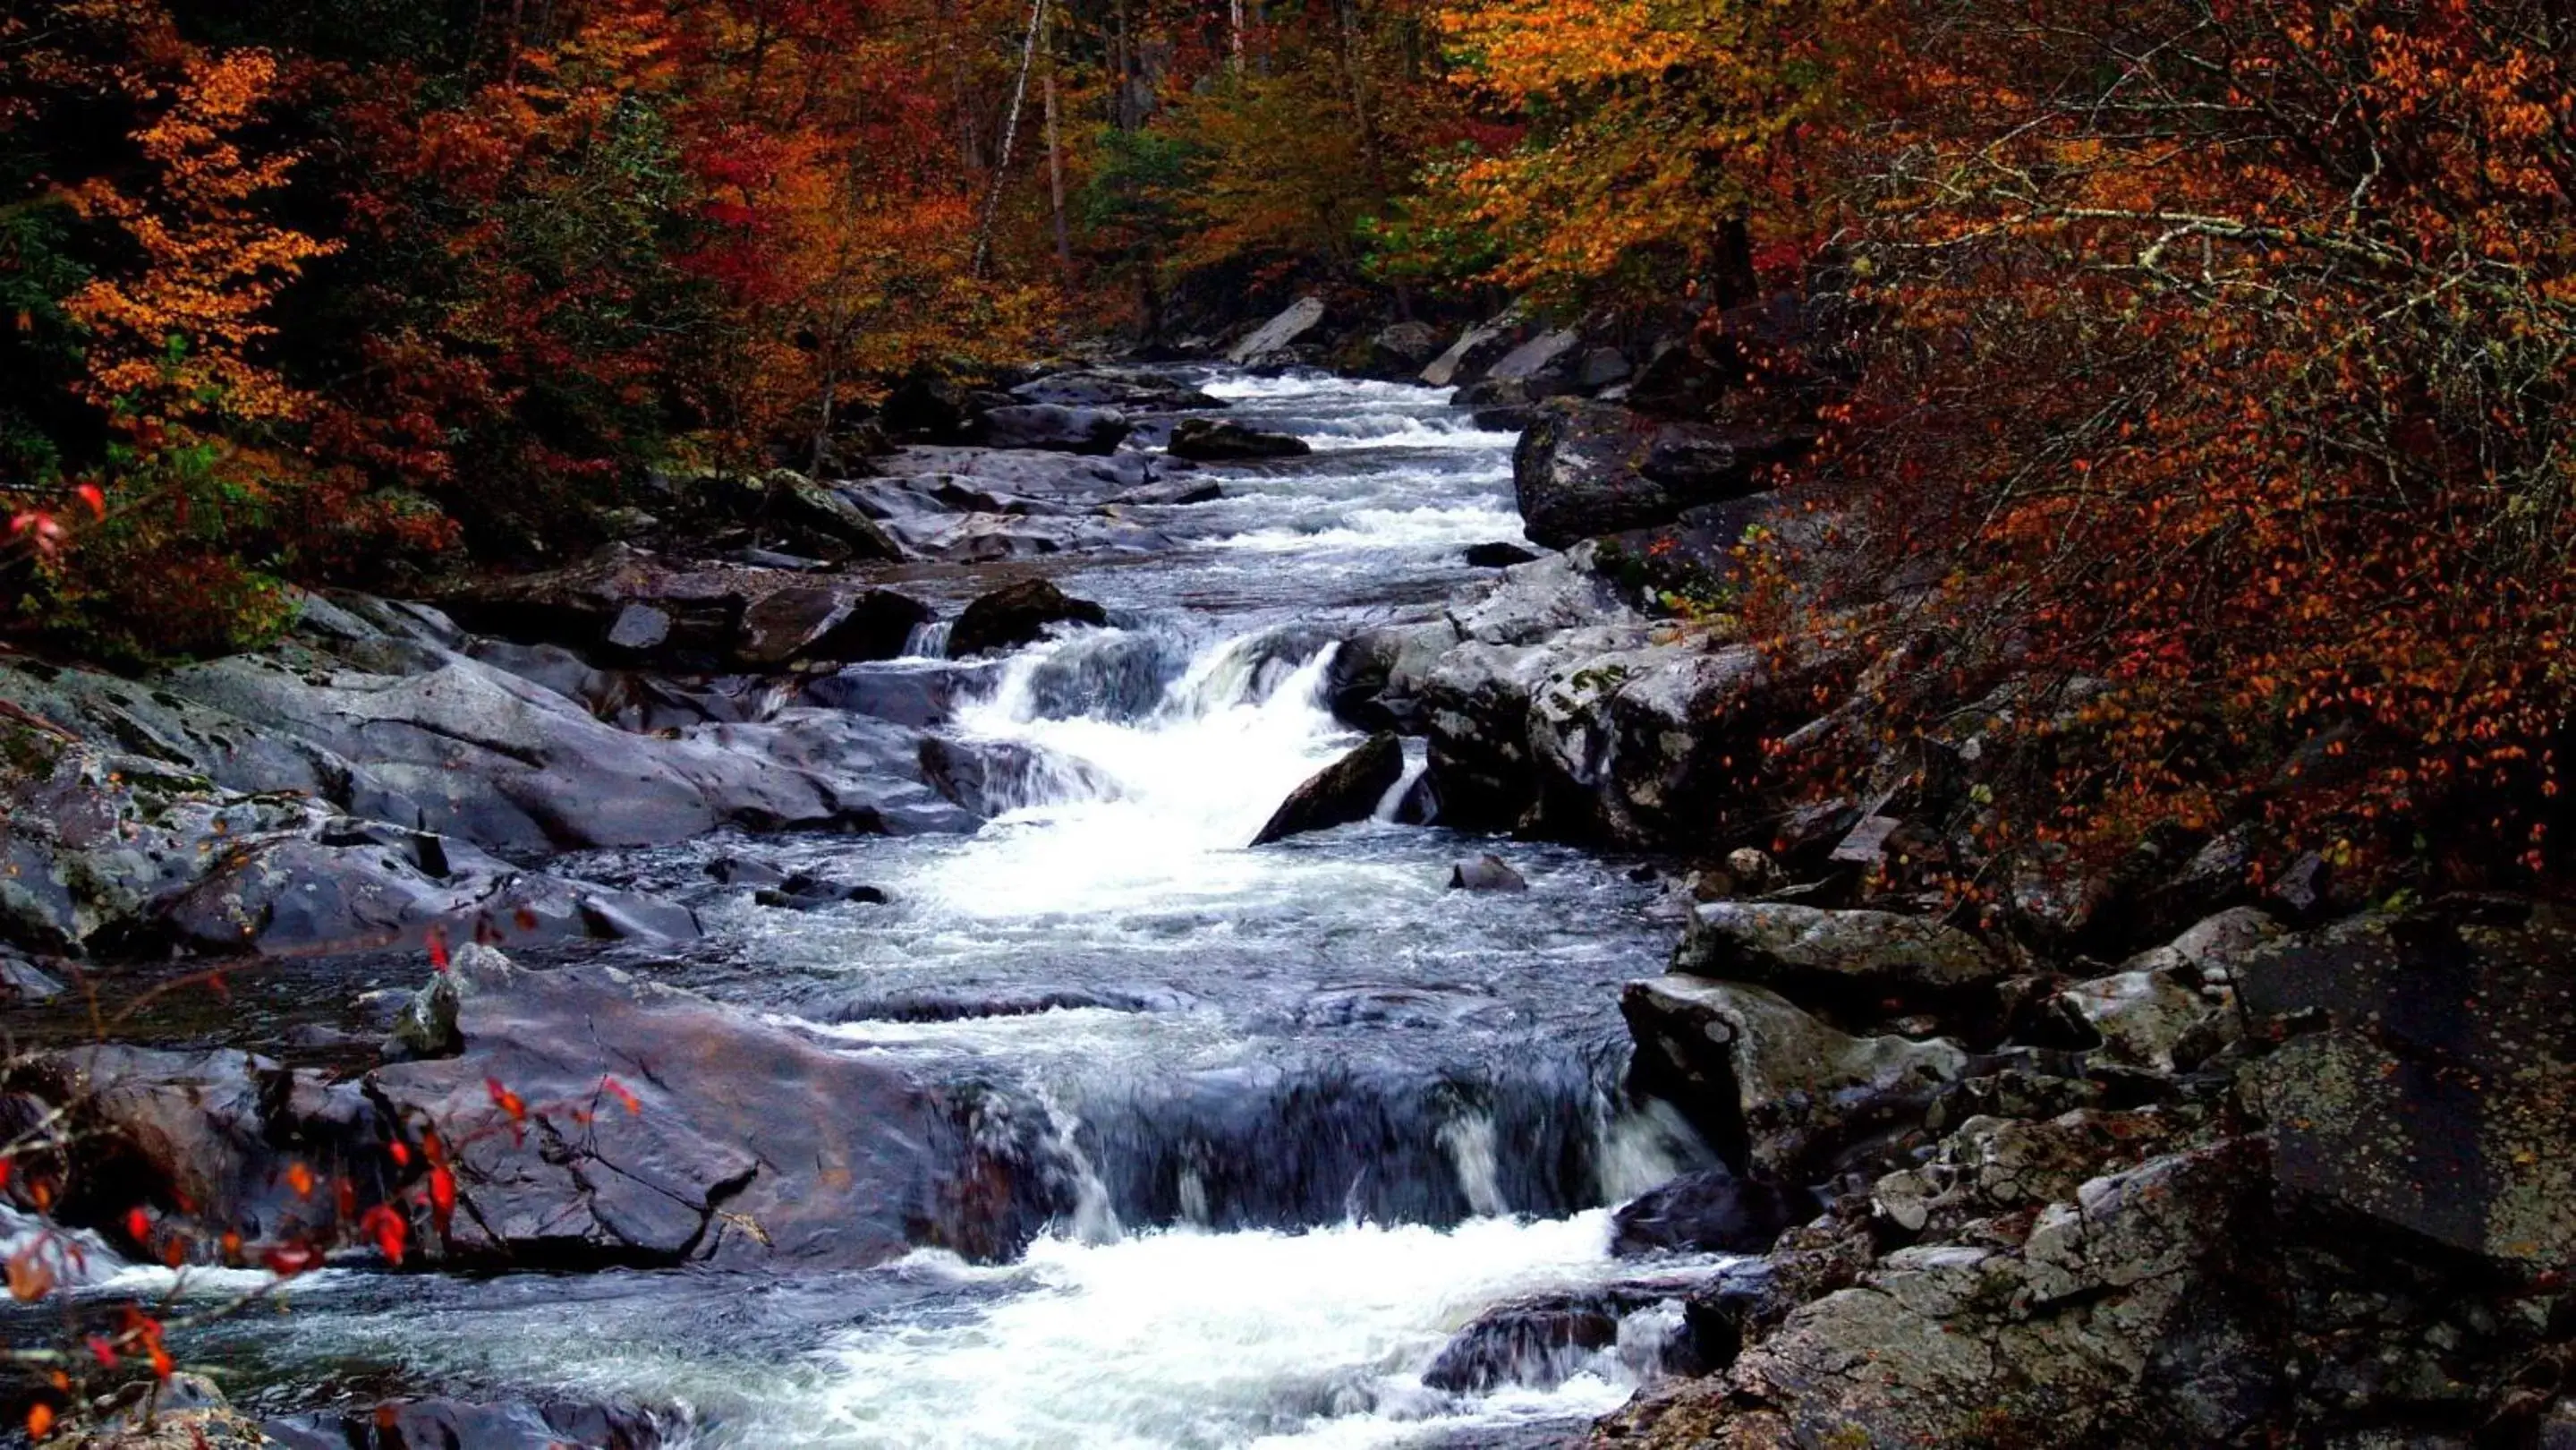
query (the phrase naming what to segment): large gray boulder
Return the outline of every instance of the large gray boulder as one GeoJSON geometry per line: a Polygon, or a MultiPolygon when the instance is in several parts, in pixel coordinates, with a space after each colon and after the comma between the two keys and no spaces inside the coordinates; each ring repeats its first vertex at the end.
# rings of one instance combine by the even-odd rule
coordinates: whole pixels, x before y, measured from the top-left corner
{"type": "Polygon", "coordinates": [[[1877,911],[1825,910],[1789,903],[1717,901],[1699,904],[1692,910],[1672,964],[1677,973],[1766,985],[1793,998],[1831,1003],[1940,1001],[1999,982],[2011,970],[2007,962],[1974,935],[1932,919],[1877,911]]]}
{"type": "Polygon", "coordinates": [[[1854,1285],[1802,1306],[1723,1375],[1644,1400],[1618,1418],[1629,1439],[1651,1446],[2056,1444],[2118,1446],[2243,1443],[2276,1405],[2282,1367],[2268,1362],[2259,1324],[2233,1313],[2231,1282],[2249,1260],[2246,1144],[2162,1159],[2081,1185],[2072,1199],[2044,1209],[2019,1245],[1965,1244],[1910,1247],[1886,1255],[1854,1285]]]}
{"type": "Polygon", "coordinates": [[[1768,487],[1771,466],[1800,456],[1809,442],[1801,435],[1755,427],[1652,421],[1613,406],[1558,399],[1542,408],[1514,451],[1515,494],[1531,540],[1560,549],[1585,538],[1668,523],[1695,507],[1748,496],[1768,487]]]}
{"type": "Polygon", "coordinates": [[[1666,631],[1666,638],[1562,652],[1532,692],[1525,730],[1538,785],[1537,824],[1551,836],[1637,846],[1742,832],[1762,798],[1751,788],[1761,772],[1763,739],[1782,730],[1771,664],[1757,648],[1742,644],[1716,644],[1685,632],[1666,631]]]}
{"type": "MultiPolygon", "coordinates": [[[[680,564],[620,544],[572,566],[471,585],[446,595],[442,620],[418,620],[413,639],[432,648],[462,648],[466,642],[437,626],[453,621],[479,633],[526,645],[556,645],[615,663],[671,671],[708,673],[740,668],[773,669],[801,659],[840,663],[898,655],[909,627],[928,618],[927,607],[897,592],[780,569],[710,564],[680,564]]],[[[890,534],[889,538],[887,557],[899,557],[890,534]]],[[[835,492],[844,507],[859,507],[835,492]]]]}
{"type": "Polygon", "coordinates": [[[1395,323],[1372,335],[1352,360],[1353,370],[1362,376],[1389,381],[1409,381],[1415,379],[1428,364],[1443,351],[1442,333],[1428,322],[1412,321],[1395,323]]]}
{"type": "Polygon", "coordinates": [[[1400,741],[1392,732],[1381,732],[1296,787],[1249,843],[1257,847],[1296,835],[1369,819],[1381,799],[1397,784],[1405,767],[1400,741]]]}
{"type": "Polygon", "coordinates": [[[1278,366],[1297,360],[1292,348],[1308,339],[1324,321],[1327,310],[1321,298],[1309,295],[1298,299],[1287,308],[1238,342],[1227,353],[1228,360],[1239,366],[1253,368],[1278,366]]]}
{"type": "Polygon", "coordinates": [[[2240,963],[2236,986],[2250,1035],[2286,1039],[2250,1071],[2250,1093],[2276,1139],[2276,1174],[2285,1186],[2464,1251],[2515,1265],[2562,1266],[2576,1261],[2576,995],[2569,990],[2568,962],[2576,957],[2576,922],[2557,906],[2468,898],[2412,915],[2368,914],[2307,935],[2240,963]]]}
{"type": "Polygon", "coordinates": [[[443,1225],[421,1210],[416,1237],[433,1262],[456,1267],[563,1268],[691,1263],[861,1269],[928,1245],[987,1260],[1015,1254],[1055,1207],[1037,1173],[1037,1147],[996,1120],[977,1135],[972,1105],[924,1088],[883,1062],[847,1053],[691,994],[645,983],[603,966],[528,972],[481,951],[458,959],[460,1056],[382,1066],[366,1078],[367,1092],[415,1144],[434,1129],[455,1177],[455,1212],[443,1225]]]}
{"type": "Polygon", "coordinates": [[[1532,335],[1493,361],[1479,380],[1460,389],[1454,401],[1463,406],[1480,407],[1526,405],[1580,390],[1581,355],[1579,335],[1569,330],[1549,330],[1532,335]]]}
{"type": "Polygon", "coordinates": [[[1112,454],[1134,428],[1123,413],[1113,408],[1073,407],[1044,403],[1029,403],[992,408],[982,413],[976,433],[977,441],[989,448],[1041,450],[1090,455],[1112,454]]]}
{"type": "Polygon", "coordinates": [[[1018,648],[1042,638],[1050,628],[1060,624],[1106,625],[1107,614],[1098,604],[1067,595],[1050,581],[1032,578],[989,592],[970,603],[953,626],[948,643],[949,656],[959,659],[1018,648]]]}
{"type": "Polygon", "coordinates": [[[1675,974],[1627,984],[1621,1008],[1636,1041],[1641,1079],[1710,1130],[1718,1148],[1771,1182],[1801,1182],[1858,1127],[1876,1127],[1891,1110],[1918,1109],[1941,1086],[1958,1080],[1969,1061],[1966,1051],[1946,1039],[1915,1040],[1894,1036],[1858,1037],[1836,1030],[1766,988],[1675,974]]]}
{"type": "Polygon", "coordinates": [[[1257,430],[1231,420],[1198,418],[1182,419],[1172,430],[1168,451],[1176,457],[1198,461],[1226,461],[1302,457],[1312,453],[1311,445],[1294,436],[1257,430]]]}
{"type": "Polygon", "coordinates": [[[1135,411],[1183,411],[1224,409],[1229,404],[1196,388],[1156,374],[1105,369],[1080,369],[1043,376],[1011,387],[1011,396],[1025,403],[1135,411]]]}
{"type": "Polygon", "coordinates": [[[1418,377],[1424,385],[1437,388],[1461,386],[1481,380],[1489,366],[1514,348],[1526,327],[1516,313],[1508,312],[1466,330],[1445,350],[1424,367],[1418,377]]]}
{"type": "Polygon", "coordinates": [[[209,954],[295,955],[419,948],[433,935],[448,939],[482,938],[523,944],[584,938],[678,941],[696,937],[699,928],[690,909],[660,898],[513,868],[466,844],[345,819],[325,824],[317,835],[293,834],[237,841],[205,877],[126,928],[117,944],[128,949],[150,944],[209,954]]]}

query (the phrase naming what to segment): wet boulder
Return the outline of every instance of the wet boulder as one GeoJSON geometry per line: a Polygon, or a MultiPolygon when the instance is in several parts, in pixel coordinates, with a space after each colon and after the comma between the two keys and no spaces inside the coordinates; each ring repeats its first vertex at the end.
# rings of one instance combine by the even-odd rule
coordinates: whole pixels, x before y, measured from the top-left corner
{"type": "Polygon", "coordinates": [[[1104,501],[1103,508],[1154,507],[1185,506],[1217,501],[1225,496],[1222,486],[1213,479],[1182,477],[1155,482],[1113,496],[1104,501]]]}
{"type": "Polygon", "coordinates": [[[331,1239],[343,1225],[336,1193],[313,1191],[311,1184],[348,1184],[352,1213],[387,1200],[404,1181],[374,1106],[355,1083],[334,1083],[239,1050],[167,1051],[112,1044],[22,1058],[6,1075],[7,1088],[62,1110],[59,1153],[71,1169],[56,1210],[67,1224],[98,1229],[125,1250],[156,1259],[165,1242],[179,1242],[203,1259],[227,1231],[254,1245],[331,1239]],[[135,1210],[141,1210],[150,1242],[133,1241],[135,1210]]]}
{"type": "Polygon", "coordinates": [[[1422,675],[1460,641],[1456,628],[1444,619],[1378,626],[1361,631],[1342,642],[1327,667],[1326,686],[1335,717],[1360,728],[1373,730],[1388,728],[1418,729],[1419,725],[1418,692],[1422,675]]]}
{"type": "Polygon", "coordinates": [[[1718,901],[1699,904],[1690,914],[1672,969],[1689,975],[1765,985],[1794,999],[1882,1009],[1937,1004],[1998,983],[2010,970],[2007,962],[1974,935],[1932,919],[1874,911],[1830,911],[1791,903],[1718,901]]]}
{"type": "Polygon", "coordinates": [[[1609,1307],[1580,1301],[1541,1301],[1502,1306],[1487,1312],[1450,1342],[1422,1375],[1425,1386],[1455,1393],[1482,1394],[1508,1384],[1549,1390],[1593,1365],[1596,1359],[1619,1344],[1620,1316],[1609,1307]]]}
{"type": "Polygon", "coordinates": [[[1724,1347],[1702,1341],[1726,1336],[1703,1334],[1703,1316],[1686,1307],[1713,1287],[1703,1279],[1674,1276],[1618,1282],[1596,1288],[1532,1295],[1493,1306],[1452,1337],[1422,1376],[1425,1385],[1454,1393],[1483,1394],[1505,1386],[1550,1390],[1581,1373],[1609,1371],[1647,1376],[1706,1373],[1723,1355],[1711,1353],[1724,1347]]]}
{"type": "Polygon", "coordinates": [[[1537,560],[1540,556],[1527,548],[1508,542],[1492,542],[1470,546],[1464,551],[1463,562],[1474,568],[1504,568],[1537,560]]]}
{"type": "MultiPolygon", "coordinates": [[[[925,607],[896,592],[816,580],[793,571],[728,565],[681,565],[619,545],[575,566],[470,586],[443,601],[467,626],[522,645],[558,646],[620,665],[703,674],[738,668],[773,669],[799,659],[832,661],[887,657],[901,648],[901,633],[926,615],[925,607]]],[[[889,534],[885,558],[901,557],[889,534]]]]}
{"type": "Polygon", "coordinates": [[[996,498],[1006,496],[1068,504],[1093,502],[1114,493],[1144,485],[1154,478],[1153,460],[1132,450],[1103,455],[983,448],[916,446],[903,449],[880,462],[881,479],[933,494],[941,508],[951,511],[986,507],[951,488],[996,498]]]}
{"type": "Polygon", "coordinates": [[[148,923],[131,928],[122,944],[133,948],[149,937],[179,950],[211,954],[309,954],[420,947],[429,936],[482,936],[517,942],[589,938],[682,941],[699,935],[689,908],[652,897],[512,868],[468,844],[358,823],[340,822],[316,837],[290,836],[237,843],[205,878],[152,910],[148,923]]]}
{"type": "Polygon", "coordinates": [[[1676,974],[1627,984],[1621,1007],[1637,1045],[1639,1081],[1692,1116],[1722,1153],[1770,1181],[1797,1182],[1855,1136],[1921,1113],[1938,1089],[1961,1078],[1969,1056],[1953,1041],[1844,1034],[1764,988],[1676,974]]]}
{"type": "Polygon", "coordinates": [[[457,1195],[450,1220],[420,1223],[416,1240],[433,1261],[455,1267],[561,1268],[689,1263],[858,1269],[930,1244],[982,1259],[1015,1253],[1054,1208],[1034,1170],[1035,1143],[973,1139],[969,1111],[881,1062],[855,1056],[695,995],[642,982],[608,967],[520,970],[493,952],[458,956],[460,1056],[382,1066],[366,1078],[367,1093],[413,1137],[434,1126],[448,1146],[457,1195]]]}
{"type": "Polygon", "coordinates": [[[872,589],[861,591],[818,586],[780,588],[745,607],[735,658],[755,668],[773,668],[801,661],[834,664],[884,660],[900,657],[914,629],[936,618],[928,604],[891,590],[872,589]]]}
{"type": "Polygon", "coordinates": [[[875,886],[838,881],[804,872],[797,872],[784,877],[774,885],[756,890],[754,901],[765,907],[802,911],[818,911],[849,904],[883,904],[889,899],[885,891],[875,886]]]}
{"type": "Polygon", "coordinates": [[[1399,782],[1405,765],[1399,736],[1383,731],[1295,788],[1249,844],[1259,847],[1291,836],[1370,819],[1383,796],[1399,782]]]}
{"type": "Polygon", "coordinates": [[[1226,419],[1184,418],[1173,428],[1168,448],[1175,457],[1205,462],[1302,457],[1311,453],[1311,446],[1301,439],[1288,435],[1263,431],[1226,419]]]}
{"type": "Polygon", "coordinates": [[[492,1404],[445,1399],[386,1400],[370,1406],[317,1410],[266,1420],[258,1428],[282,1450],[426,1450],[430,1447],[469,1447],[473,1450],[655,1450],[687,1435],[670,1436],[659,1416],[629,1407],[566,1401],[492,1404]]]}
{"type": "Polygon", "coordinates": [[[1301,360],[1294,348],[1308,342],[1325,321],[1326,307],[1321,298],[1309,295],[1300,298],[1235,344],[1227,353],[1228,360],[1240,367],[1257,370],[1286,366],[1301,360]]]}
{"type": "Polygon", "coordinates": [[[1816,1205],[1805,1192],[1747,1179],[1720,1165],[1682,1175],[1619,1207],[1613,1214],[1612,1252],[1623,1257],[1658,1252],[1753,1254],[1768,1250],[1784,1228],[1813,1214],[1816,1205]]]}
{"type": "Polygon", "coordinates": [[[1799,457],[1810,442],[1804,434],[1747,426],[1653,421],[1604,404],[1557,401],[1545,407],[1514,450],[1514,480],[1518,503],[1531,539],[1560,549],[1584,538],[1667,523],[1694,507],[1752,495],[1767,487],[1772,465],[1799,457]]]}
{"type": "Polygon", "coordinates": [[[1015,513],[971,513],[894,521],[888,525],[911,557],[951,563],[995,563],[1079,552],[1098,554],[1159,552],[1172,546],[1172,540],[1158,532],[1106,513],[1090,517],[1036,517],[1015,513]]]}
{"type": "Polygon", "coordinates": [[[1093,455],[1112,454],[1134,428],[1122,412],[1109,408],[1069,407],[1053,404],[1033,403],[991,408],[982,414],[976,433],[977,442],[986,447],[1000,449],[1025,449],[1093,455]]]}
{"type": "Polygon", "coordinates": [[[948,640],[948,654],[954,659],[1019,648],[1043,638],[1050,627],[1061,624],[1107,625],[1107,612],[1096,603],[1069,596],[1050,581],[1032,578],[989,592],[970,603],[955,622],[948,640]]]}
{"type": "Polygon", "coordinates": [[[1500,857],[1490,852],[1453,864],[1449,882],[1449,889],[1479,892],[1524,892],[1529,890],[1527,880],[1500,857]]]}
{"type": "Polygon", "coordinates": [[[324,788],[351,815],[408,823],[503,854],[541,856],[565,849],[669,843],[729,822],[759,829],[791,827],[881,828],[923,789],[909,763],[911,743],[891,726],[827,712],[789,714],[756,723],[714,722],[650,736],[620,729],[559,694],[458,655],[446,655],[414,674],[300,670],[275,657],[245,656],[188,667],[170,678],[173,687],[256,728],[298,739],[342,764],[342,773],[324,788]]]}

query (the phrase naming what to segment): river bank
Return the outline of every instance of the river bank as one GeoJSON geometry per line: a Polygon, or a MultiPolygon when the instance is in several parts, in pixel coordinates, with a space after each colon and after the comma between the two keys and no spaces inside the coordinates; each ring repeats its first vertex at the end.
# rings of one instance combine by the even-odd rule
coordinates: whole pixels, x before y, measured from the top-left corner
{"type": "MultiPolygon", "coordinates": [[[[250,1221],[254,1243],[385,1204],[411,1225],[403,1273],[360,1246],[292,1289],[293,1313],[233,1318],[188,1346],[281,1439],[402,1412],[491,1417],[466,1443],[789,1445],[1828,1443],[2236,1443],[2283,1431],[2359,1446],[2391,1433],[2538,1435],[2552,1421],[2567,1227],[2558,920],[2547,908],[2485,899],[2358,915],[2323,875],[2259,888],[2206,849],[2049,933],[1958,930],[1859,884],[1918,796],[1882,787],[1808,815],[1742,789],[1741,754],[1835,713],[1629,568],[1643,530],[1720,556],[1754,477],[1712,440],[1611,423],[1597,401],[1504,419],[1403,384],[1193,369],[1057,380],[967,442],[908,446],[841,486],[777,480],[750,522],[675,498],[617,554],[422,606],[322,598],[278,651],[140,682],[12,665],[0,691],[21,712],[5,905],[30,1050],[90,1034],[85,991],[42,1002],[44,972],[115,996],[228,961],[228,997],[172,992],[115,1032],[156,1051],[19,1057],[12,1111],[80,1117],[59,1214],[98,1233],[95,1302],[169,1279],[138,1264],[195,1227],[250,1221]],[[1249,848],[1285,799],[1386,728],[1403,734],[1398,771],[1330,829],[1249,848]],[[454,1014],[387,1054],[435,935],[454,956],[454,1014]],[[1159,440],[1207,415],[1243,425],[1227,456],[1184,467],[1159,440]],[[443,1220],[420,1178],[433,1128],[452,1148],[457,1208],[443,1220]],[[351,1185],[345,1210],[295,1191],[293,1164],[351,1185]],[[2447,1011],[2462,991],[2503,1008],[2466,1030],[2447,1011]],[[1467,560],[1500,543],[1534,555],[1497,572],[1467,560]]],[[[200,1296],[239,1288],[231,1268],[183,1275],[200,1296]]]]}

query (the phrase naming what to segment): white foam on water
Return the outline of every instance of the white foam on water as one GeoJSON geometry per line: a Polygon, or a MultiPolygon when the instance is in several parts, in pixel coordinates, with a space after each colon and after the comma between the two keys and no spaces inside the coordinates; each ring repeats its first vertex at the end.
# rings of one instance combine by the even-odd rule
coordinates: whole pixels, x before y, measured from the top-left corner
{"type": "Polygon", "coordinates": [[[1277,527],[1249,531],[1218,541],[1218,547],[1279,554],[1313,551],[1381,550],[1421,550],[1449,552],[1477,543],[1523,539],[1523,521],[1515,510],[1494,506],[1468,505],[1464,506],[1425,506],[1406,509],[1360,509],[1344,514],[1336,524],[1308,531],[1277,527]]]}
{"type": "MultiPolygon", "coordinates": [[[[954,1269],[1016,1290],[958,1321],[862,1329],[843,1334],[818,1355],[835,1372],[810,1403],[779,1405],[771,1418],[797,1426],[796,1443],[860,1450],[1177,1450],[1181,1447],[1353,1447],[1393,1445],[1433,1427],[1594,1416],[1616,1406],[1634,1386],[1613,1357],[1557,1388],[1466,1399],[1424,1387],[1420,1377],[1452,1335],[1498,1299],[1601,1282],[1613,1274],[1604,1211],[1556,1221],[1476,1220],[1452,1230],[1355,1224],[1303,1233],[1163,1231],[1100,1244],[1049,1238],[1009,1270],[954,1269]]],[[[744,1424],[726,1436],[731,1443],[762,1443],[763,1427],[744,1424]]]]}
{"type": "Polygon", "coordinates": [[[1031,686],[1038,666],[1065,642],[1028,650],[1010,660],[992,697],[959,712],[958,727],[969,738],[1026,745],[1054,764],[1037,779],[1027,802],[988,825],[968,849],[931,863],[909,888],[968,918],[1037,917],[1169,910],[1177,901],[1236,901],[1270,871],[1247,845],[1287,794],[1358,739],[1332,718],[1323,700],[1329,647],[1290,665],[1265,649],[1258,637],[1242,637],[1202,649],[1148,717],[1141,721],[1041,716],[1031,686]]]}

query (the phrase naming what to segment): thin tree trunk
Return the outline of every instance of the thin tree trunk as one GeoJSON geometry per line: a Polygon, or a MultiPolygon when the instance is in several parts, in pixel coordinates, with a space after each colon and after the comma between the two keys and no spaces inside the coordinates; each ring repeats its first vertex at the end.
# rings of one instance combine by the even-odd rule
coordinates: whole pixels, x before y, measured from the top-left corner
{"type": "Polygon", "coordinates": [[[1021,60],[1003,135],[1000,154],[984,199],[971,266],[971,274],[979,279],[984,274],[989,259],[991,238],[1002,188],[1013,154],[1017,128],[1025,100],[1040,33],[1045,17],[1046,0],[1034,0],[1021,60]]]}
{"type": "Polygon", "coordinates": [[[1136,121],[1130,112],[1130,98],[1133,82],[1133,71],[1128,33],[1126,0],[1117,0],[1113,12],[1113,36],[1115,83],[1111,99],[1113,125],[1122,132],[1135,130],[1136,121]]]}
{"type": "Polygon", "coordinates": [[[1073,267],[1067,220],[1065,185],[1054,70],[1052,62],[1043,79],[1043,103],[1054,239],[1059,267],[1067,283],[1071,281],[1073,267]]]}
{"type": "Polygon", "coordinates": [[[1229,13],[1231,29],[1231,55],[1233,72],[1239,79],[1243,70],[1245,14],[1244,0],[1229,0],[1229,13]]]}

